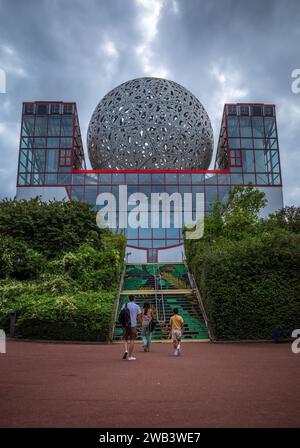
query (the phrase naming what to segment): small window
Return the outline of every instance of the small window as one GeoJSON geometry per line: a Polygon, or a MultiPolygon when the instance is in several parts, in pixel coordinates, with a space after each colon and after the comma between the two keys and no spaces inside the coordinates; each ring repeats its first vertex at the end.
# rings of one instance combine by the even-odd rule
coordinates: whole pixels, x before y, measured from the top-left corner
{"type": "Polygon", "coordinates": [[[51,104],[51,114],[59,114],[60,112],[60,104],[51,104]]]}
{"type": "Polygon", "coordinates": [[[47,114],[48,110],[48,104],[37,104],[37,106],[36,113],[41,115],[46,114],[47,114]]]}
{"type": "Polygon", "coordinates": [[[242,165],[242,163],[241,150],[231,150],[230,153],[230,166],[233,167],[241,167],[242,165]]]}
{"type": "Polygon", "coordinates": [[[227,107],[228,115],[237,115],[237,107],[234,105],[228,105],[227,107]]]}
{"type": "Polygon", "coordinates": [[[255,116],[262,116],[262,106],[252,106],[252,115],[255,116]]]}
{"type": "Polygon", "coordinates": [[[66,103],[65,105],[64,103],[63,110],[64,114],[72,114],[73,112],[73,104],[71,103],[66,103]]]}
{"type": "Polygon", "coordinates": [[[240,115],[243,116],[249,116],[249,106],[240,106],[240,115]]]}
{"type": "Polygon", "coordinates": [[[34,112],[34,104],[32,103],[25,103],[24,109],[24,113],[27,114],[33,114],[34,112]]]}
{"type": "Polygon", "coordinates": [[[59,154],[59,165],[60,167],[65,166],[70,166],[71,164],[71,151],[67,149],[60,149],[59,154]]]}
{"type": "Polygon", "coordinates": [[[273,110],[273,106],[264,106],[264,115],[267,116],[272,117],[274,114],[273,110]]]}

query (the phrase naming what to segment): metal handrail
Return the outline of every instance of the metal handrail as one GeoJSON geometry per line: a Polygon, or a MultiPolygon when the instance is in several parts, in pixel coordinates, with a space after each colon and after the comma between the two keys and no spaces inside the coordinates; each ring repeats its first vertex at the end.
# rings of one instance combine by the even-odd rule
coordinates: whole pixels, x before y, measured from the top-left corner
{"type": "MultiPolygon", "coordinates": [[[[163,289],[161,281],[161,275],[159,272],[159,284],[161,292],[162,311],[163,313],[163,320],[165,323],[166,319],[165,311],[164,300],[163,289]]],[[[157,271],[158,273],[158,269],[157,267],[157,271]]]]}
{"type": "Polygon", "coordinates": [[[186,258],[187,257],[183,256],[183,262],[185,266],[188,276],[190,284],[195,294],[199,304],[204,320],[208,330],[209,338],[214,341],[214,337],[209,318],[208,317],[205,310],[203,302],[202,297],[196,283],[194,276],[189,270],[186,258]]]}

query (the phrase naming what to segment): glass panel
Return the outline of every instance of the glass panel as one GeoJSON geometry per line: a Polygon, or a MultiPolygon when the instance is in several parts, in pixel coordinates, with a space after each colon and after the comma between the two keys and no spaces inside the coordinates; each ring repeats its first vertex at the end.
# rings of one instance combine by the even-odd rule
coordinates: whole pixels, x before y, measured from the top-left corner
{"type": "Polygon", "coordinates": [[[274,118],[265,117],[265,134],[267,137],[271,137],[275,138],[277,137],[276,133],[275,118],[273,117],[274,118]]]}
{"type": "Polygon", "coordinates": [[[150,228],[139,228],[139,238],[152,238],[152,229],[150,228]]]}
{"type": "Polygon", "coordinates": [[[119,174],[113,173],[112,176],[112,183],[117,185],[121,184],[125,184],[125,175],[123,174],[119,174]]]}
{"type": "Polygon", "coordinates": [[[157,184],[161,185],[164,184],[164,174],[162,173],[158,174],[152,174],[152,184],[157,184]]]}
{"type": "Polygon", "coordinates": [[[60,129],[61,117],[59,116],[50,116],[48,120],[48,136],[59,136],[60,134],[60,129]]]}
{"type": "Polygon", "coordinates": [[[34,147],[37,148],[45,148],[46,146],[46,138],[34,138],[34,147]]]}
{"type": "Polygon", "coordinates": [[[34,117],[32,116],[24,116],[23,118],[22,135],[25,136],[33,136],[34,134],[34,117]]]}
{"type": "Polygon", "coordinates": [[[271,171],[275,172],[279,172],[279,160],[278,151],[267,151],[265,152],[266,164],[266,171],[271,172],[271,171]]]}
{"type": "Polygon", "coordinates": [[[37,104],[36,107],[36,113],[39,114],[44,115],[42,114],[47,114],[48,112],[48,104],[37,104]]]}
{"type": "Polygon", "coordinates": [[[57,184],[57,174],[46,174],[45,177],[45,183],[48,184],[57,184]]]}
{"type": "Polygon", "coordinates": [[[254,172],[254,164],[253,151],[251,150],[243,150],[242,152],[242,156],[243,166],[244,172],[254,172]]]}
{"type": "Polygon", "coordinates": [[[21,148],[32,148],[33,146],[33,138],[22,138],[21,141],[21,148]]]}
{"type": "Polygon", "coordinates": [[[36,117],[35,126],[35,136],[46,136],[47,134],[47,122],[48,118],[46,117],[36,117]]]}
{"type": "Polygon", "coordinates": [[[240,139],[236,138],[231,138],[227,139],[229,140],[229,148],[240,148],[240,139]]]}
{"type": "Polygon", "coordinates": [[[34,172],[40,172],[40,173],[45,171],[45,165],[46,155],[46,151],[44,150],[35,150],[33,153],[34,168],[33,169],[34,172]]]}
{"type": "Polygon", "coordinates": [[[130,173],[132,174],[126,174],[126,182],[129,186],[129,184],[136,185],[138,184],[138,174],[130,173]]]}
{"type": "Polygon", "coordinates": [[[247,185],[250,183],[254,185],[256,182],[255,175],[254,173],[252,174],[244,174],[244,184],[247,185]]]}
{"type": "Polygon", "coordinates": [[[59,146],[59,138],[55,138],[51,137],[47,139],[47,147],[50,148],[58,148],[59,146]]]}
{"type": "Polygon", "coordinates": [[[106,184],[106,185],[111,183],[111,174],[100,174],[100,184],[106,184]]]}
{"type": "Polygon", "coordinates": [[[265,172],[265,152],[263,151],[254,151],[255,155],[255,160],[256,172],[265,172]]]}
{"type": "Polygon", "coordinates": [[[72,137],[67,138],[66,136],[65,138],[61,138],[60,141],[60,147],[65,148],[71,148],[72,146],[72,139],[73,141],[72,137]]]}
{"type": "Polygon", "coordinates": [[[46,171],[51,173],[52,172],[57,172],[58,168],[58,150],[48,150],[47,153],[47,158],[46,171]]]}
{"type": "Polygon", "coordinates": [[[139,176],[139,183],[140,185],[149,184],[151,183],[151,174],[143,174],[145,173],[137,175],[139,176]]]}
{"type": "Polygon", "coordinates": [[[253,132],[253,136],[261,138],[264,137],[264,126],[263,117],[254,117],[252,118],[253,132]]]}
{"type": "Polygon", "coordinates": [[[168,173],[168,174],[167,173],[165,174],[166,182],[167,186],[169,184],[177,184],[178,182],[178,175],[175,173],[168,173]]]}
{"type": "Polygon", "coordinates": [[[269,183],[268,176],[267,174],[257,174],[256,178],[257,180],[257,184],[267,184],[269,183]]]}
{"type": "Polygon", "coordinates": [[[241,117],[240,120],[240,125],[241,137],[251,137],[252,135],[251,121],[250,117],[241,117]]]}
{"type": "Polygon", "coordinates": [[[180,229],[176,228],[168,228],[170,229],[166,229],[166,238],[171,238],[176,239],[174,238],[179,239],[180,237],[180,229]]]}
{"type": "Polygon", "coordinates": [[[145,240],[141,239],[140,241],[139,239],[139,247],[147,248],[151,248],[152,246],[152,240],[145,240]]]}
{"type": "Polygon", "coordinates": [[[263,149],[264,147],[264,140],[262,139],[255,139],[253,140],[254,148],[257,149],[263,149]]]}
{"type": "MultiPolygon", "coordinates": [[[[180,174],[179,177],[179,181],[180,185],[183,185],[190,186],[191,182],[191,174],[186,173],[184,174],[180,174]]],[[[183,191],[191,191],[189,190],[180,190],[183,191]]]]}
{"type": "Polygon", "coordinates": [[[193,185],[198,184],[203,184],[205,180],[205,175],[203,174],[192,174],[192,181],[193,185]]]}
{"type": "Polygon", "coordinates": [[[242,138],[241,141],[241,148],[250,149],[254,148],[253,147],[252,139],[248,138],[242,138]]]}
{"type": "Polygon", "coordinates": [[[217,175],[218,179],[218,184],[220,184],[229,185],[230,183],[230,175],[228,174],[219,174],[217,175]]]}
{"type": "Polygon", "coordinates": [[[236,185],[243,184],[243,178],[242,174],[232,174],[230,175],[231,179],[231,183],[232,185],[236,185]]]}
{"type": "Polygon", "coordinates": [[[61,135],[64,136],[72,136],[73,134],[73,117],[71,116],[62,116],[61,129],[61,135]]]}
{"type": "Polygon", "coordinates": [[[240,136],[239,131],[238,118],[236,117],[228,117],[228,137],[238,137],[240,136]]]}
{"type": "MultiPolygon", "coordinates": [[[[62,173],[58,174],[58,184],[70,184],[71,182],[71,175],[69,174],[60,174],[62,173]]],[[[91,203],[93,203],[92,200],[91,203]]]]}

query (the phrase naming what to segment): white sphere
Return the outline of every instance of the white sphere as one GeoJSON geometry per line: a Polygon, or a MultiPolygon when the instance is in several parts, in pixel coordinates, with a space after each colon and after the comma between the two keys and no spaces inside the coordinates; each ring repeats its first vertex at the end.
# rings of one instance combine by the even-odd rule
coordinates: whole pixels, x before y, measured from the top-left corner
{"type": "Polygon", "coordinates": [[[90,161],[93,169],[208,169],[211,160],[213,149],[213,132],[209,117],[203,106],[193,94],[175,82],[163,79],[146,77],[132,80],[125,82],[108,93],[98,104],[91,118],[88,130],[88,149],[90,161]]]}

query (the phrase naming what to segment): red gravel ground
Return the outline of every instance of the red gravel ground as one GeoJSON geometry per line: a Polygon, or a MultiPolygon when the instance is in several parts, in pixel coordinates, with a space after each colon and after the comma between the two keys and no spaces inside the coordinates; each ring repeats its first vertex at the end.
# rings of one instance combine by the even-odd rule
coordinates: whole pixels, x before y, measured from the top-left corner
{"type": "Polygon", "coordinates": [[[290,344],[254,343],[225,344],[193,343],[183,345],[183,355],[179,358],[172,357],[172,347],[168,344],[154,344],[152,353],[143,353],[138,345],[136,350],[137,362],[122,361],[122,345],[91,345],[55,344],[8,341],[6,355],[0,354],[0,427],[199,427],[300,427],[300,355],[292,354],[290,344]]]}

